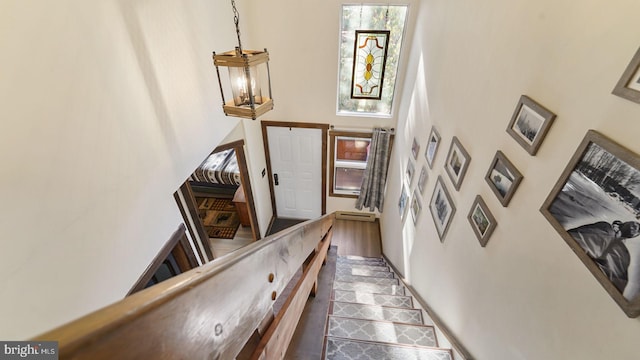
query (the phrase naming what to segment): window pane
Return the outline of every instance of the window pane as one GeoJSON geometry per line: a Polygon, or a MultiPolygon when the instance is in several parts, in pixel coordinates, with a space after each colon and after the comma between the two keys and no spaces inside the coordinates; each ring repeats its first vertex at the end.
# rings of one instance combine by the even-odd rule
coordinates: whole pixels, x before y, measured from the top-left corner
{"type": "Polygon", "coordinates": [[[364,169],[360,169],[341,167],[336,167],[335,172],[335,180],[334,184],[335,188],[334,191],[352,194],[358,194],[360,190],[361,185],[364,172],[364,169]]]}
{"type": "Polygon", "coordinates": [[[337,108],[339,114],[358,113],[365,113],[386,116],[390,116],[391,114],[394,91],[407,11],[407,5],[343,5],[342,10],[341,35],[340,42],[338,93],[338,103],[337,108]],[[351,81],[353,73],[353,60],[355,37],[355,30],[389,30],[390,34],[387,57],[382,88],[382,95],[381,100],[351,99],[351,81]]]}
{"type": "Polygon", "coordinates": [[[370,143],[370,139],[339,138],[337,138],[336,145],[336,161],[343,160],[359,161],[366,162],[368,153],[368,148],[370,143]]]}

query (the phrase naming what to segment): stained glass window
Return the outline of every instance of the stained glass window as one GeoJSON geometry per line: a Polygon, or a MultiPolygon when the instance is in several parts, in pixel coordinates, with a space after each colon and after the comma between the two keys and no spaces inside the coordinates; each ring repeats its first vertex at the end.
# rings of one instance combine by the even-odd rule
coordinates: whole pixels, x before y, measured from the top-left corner
{"type": "Polygon", "coordinates": [[[361,99],[380,99],[382,95],[382,90],[387,52],[387,48],[389,35],[389,31],[365,31],[357,30],[354,48],[352,84],[351,89],[352,92],[351,97],[361,99]]]}

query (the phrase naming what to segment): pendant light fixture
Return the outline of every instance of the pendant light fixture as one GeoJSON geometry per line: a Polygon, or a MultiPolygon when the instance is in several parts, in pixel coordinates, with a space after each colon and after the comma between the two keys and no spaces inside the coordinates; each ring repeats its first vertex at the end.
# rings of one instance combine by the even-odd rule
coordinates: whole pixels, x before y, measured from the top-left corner
{"type": "Polygon", "coordinates": [[[231,0],[234,16],[234,21],[239,45],[233,50],[219,54],[213,53],[213,59],[217,74],[222,98],[224,113],[228,116],[255,119],[273,108],[269,67],[269,55],[266,48],[262,51],[248,50],[243,50],[240,37],[239,22],[239,14],[236,8],[235,1],[231,0]],[[222,78],[220,72],[219,67],[226,67],[228,71],[228,77],[222,78]]]}

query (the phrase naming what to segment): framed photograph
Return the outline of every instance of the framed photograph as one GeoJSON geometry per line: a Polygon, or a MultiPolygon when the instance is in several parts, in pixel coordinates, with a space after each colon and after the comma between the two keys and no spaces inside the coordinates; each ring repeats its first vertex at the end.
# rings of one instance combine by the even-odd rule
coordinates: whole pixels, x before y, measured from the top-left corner
{"type": "Polygon", "coordinates": [[[440,136],[435,127],[432,127],[429,137],[428,143],[424,154],[430,169],[433,168],[433,162],[439,146],[440,142],[440,136]]]}
{"type": "Polygon", "coordinates": [[[544,107],[525,95],[522,95],[519,100],[507,129],[506,131],[532,156],[536,154],[539,148],[554,120],[556,115],[544,107]]]}
{"type": "Polygon", "coordinates": [[[445,169],[451,180],[455,189],[459,190],[460,188],[469,164],[471,158],[459,141],[457,137],[454,136],[448,153],[445,165],[445,169]]]}
{"type": "Polygon", "coordinates": [[[472,205],[468,215],[468,219],[475,234],[479,241],[481,246],[485,247],[492,233],[497,225],[498,224],[480,195],[477,195],[472,205]]]}
{"type": "Polygon", "coordinates": [[[390,34],[390,30],[356,30],[354,46],[353,68],[351,86],[351,99],[371,99],[380,100],[382,96],[382,88],[384,81],[384,75],[390,34]]]}
{"type": "Polygon", "coordinates": [[[523,177],[517,169],[505,156],[502,152],[498,150],[485,177],[485,179],[503,206],[504,208],[508,205],[523,177]]]}
{"type": "Polygon", "coordinates": [[[424,191],[427,179],[428,179],[427,169],[426,166],[423,166],[421,171],[417,186],[418,191],[419,189],[420,194],[424,195],[424,191]]]}
{"type": "Polygon", "coordinates": [[[415,171],[415,167],[411,159],[408,159],[408,161],[406,171],[406,176],[407,184],[410,186],[412,182],[413,176],[415,171]]]}
{"type": "Polygon", "coordinates": [[[417,224],[418,217],[421,211],[422,206],[420,200],[418,196],[418,192],[414,191],[411,203],[411,212],[414,224],[414,225],[417,224]]]}
{"type": "Polygon", "coordinates": [[[418,158],[418,157],[420,146],[416,138],[413,139],[412,148],[412,154],[414,159],[417,160],[418,158]]]}
{"type": "Polygon", "coordinates": [[[640,103],[640,48],[639,48],[628,65],[612,92],[613,94],[634,102],[640,103]]]}
{"type": "Polygon", "coordinates": [[[441,242],[443,242],[445,236],[456,210],[454,205],[445,186],[441,176],[438,177],[436,184],[429,206],[436,229],[441,242]]]}
{"type": "Polygon", "coordinates": [[[404,219],[404,217],[408,200],[408,193],[405,185],[403,184],[400,196],[398,205],[399,209],[399,214],[402,222],[404,219]]]}
{"type": "Polygon", "coordinates": [[[640,172],[640,157],[595,131],[589,130],[540,209],[542,213],[578,257],[628,316],[634,318],[640,315],[640,267],[628,265],[637,263],[640,256],[640,172]]]}

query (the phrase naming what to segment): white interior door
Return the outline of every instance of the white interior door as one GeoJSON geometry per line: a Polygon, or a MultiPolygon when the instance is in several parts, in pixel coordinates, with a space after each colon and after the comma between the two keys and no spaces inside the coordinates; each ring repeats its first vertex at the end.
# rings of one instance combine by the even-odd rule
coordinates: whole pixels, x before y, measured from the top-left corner
{"type": "Polygon", "coordinates": [[[316,129],[288,127],[267,126],[267,134],[271,167],[272,172],[277,215],[282,218],[311,219],[321,217],[322,197],[322,129],[316,129]]]}

